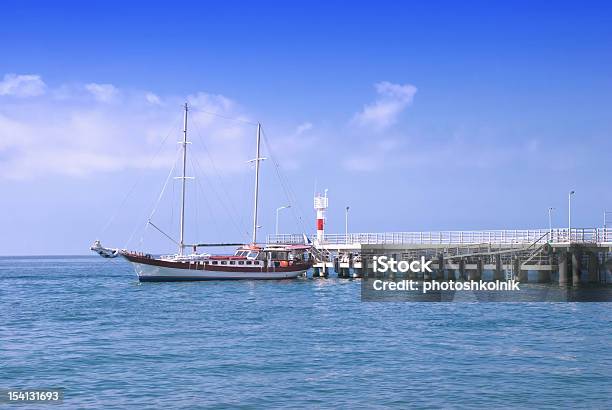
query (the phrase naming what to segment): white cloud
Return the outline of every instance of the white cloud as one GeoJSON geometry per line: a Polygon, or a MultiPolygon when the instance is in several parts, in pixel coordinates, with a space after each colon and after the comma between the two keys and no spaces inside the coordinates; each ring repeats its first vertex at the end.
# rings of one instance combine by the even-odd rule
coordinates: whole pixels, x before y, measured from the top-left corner
{"type": "Polygon", "coordinates": [[[411,104],[417,91],[415,86],[408,84],[403,85],[390,83],[385,81],[375,84],[375,86],[378,96],[375,102],[364,106],[362,110],[354,116],[351,122],[356,125],[371,128],[378,130],[384,130],[396,122],[399,115],[405,108],[411,104]]]}
{"type": "Polygon", "coordinates": [[[0,83],[0,96],[4,95],[22,97],[30,97],[45,94],[46,86],[39,75],[27,75],[5,74],[3,79],[0,83]]]}
{"type": "MultiPolygon", "coordinates": [[[[159,96],[147,91],[122,90],[108,84],[91,83],[86,85],[64,84],[52,89],[45,95],[13,101],[9,104],[0,104],[0,178],[27,179],[51,175],[58,175],[82,177],[101,172],[114,172],[133,169],[169,169],[176,158],[177,142],[181,137],[184,97],[168,95],[159,96]],[[107,104],[121,95],[121,104],[107,104]],[[83,104],[84,98],[89,99],[89,103],[83,104]],[[90,93],[97,98],[91,99],[90,93]]],[[[225,174],[250,172],[246,161],[254,156],[255,125],[248,113],[235,101],[223,95],[199,92],[187,97],[190,107],[188,136],[193,154],[190,158],[206,172],[215,169],[225,174]]],[[[271,135],[274,144],[285,157],[293,159],[305,143],[295,143],[295,136],[278,138],[271,135]]],[[[299,164],[294,161],[288,167],[295,167],[299,164]]]]}
{"type": "Polygon", "coordinates": [[[145,99],[151,104],[157,105],[161,104],[161,100],[160,99],[157,95],[151,92],[147,92],[145,95],[145,99]]]}
{"type": "Polygon", "coordinates": [[[312,123],[308,122],[304,122],[297,127],[295,131],[295,135],[298,136],[312,129],[313,127],[312,123]]]}
{"type": "Polygon", "coordinates": [[[118,89],[114,85],[110,84],[104,84],[90,83],[85,85],[85,89],[92,94],[97,101],[104,102],[108,103],[113,101],[117,97],[118,93],[118,89]]]}

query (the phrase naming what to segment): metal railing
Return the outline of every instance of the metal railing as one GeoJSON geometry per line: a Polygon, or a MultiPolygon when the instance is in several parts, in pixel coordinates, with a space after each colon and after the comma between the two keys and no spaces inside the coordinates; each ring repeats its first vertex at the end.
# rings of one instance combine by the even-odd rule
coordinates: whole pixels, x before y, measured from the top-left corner
{"type": "MultiPolygon", "coordinates": [[[[562,229],[492,230],[478,231],[448,231],[426,232],[398,232],[374,233],[324,234],[323,244],[330,245],[388,244],[413,244],[432,245],[447,244],[451,245],[472,244],[521,244],[550,242],[555,243],[612,243],[612,228],[572,228],[570,233],[566,227],[562,229]]],[[[304,242],[304,237],[300,234],[280,234],[267,236],[268,243],[300,244],[304,242]]],[[[315,243],[316,236],[310,236],[310,240],[315,243]]]]}

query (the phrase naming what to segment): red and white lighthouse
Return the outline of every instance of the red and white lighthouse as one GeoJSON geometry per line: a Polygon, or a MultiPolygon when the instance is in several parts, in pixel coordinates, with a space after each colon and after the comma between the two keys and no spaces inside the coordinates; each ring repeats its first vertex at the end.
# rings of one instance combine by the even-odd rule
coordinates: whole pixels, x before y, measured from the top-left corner
{"type": "Polygon", "coordinates": [[[316,211],[317,242],[323,243],[324,233],[325,215],[328,205],[327,188],[322,196],[319,192],[314,198],[314,208],[316,211]]]}

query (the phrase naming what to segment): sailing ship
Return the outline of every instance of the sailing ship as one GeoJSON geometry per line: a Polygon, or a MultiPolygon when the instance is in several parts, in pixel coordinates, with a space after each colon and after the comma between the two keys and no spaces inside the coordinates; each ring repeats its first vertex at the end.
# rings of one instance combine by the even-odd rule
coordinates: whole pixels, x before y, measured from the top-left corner
{"type": "Polygon", "coordinates": [[[255,162],[255,180],[252,240],[250,244],[239,246],[233,255],[211,255],[207,253],[198,253],[196,248],[204,246],[223,246],[240,244],[185,244],[185,214],[187,147],[187,126],[189,107],[185,102],[182,146],[182,167],[181,186],[181,198],[178,252],[174,254],[156,257],[146,253],[106,248],[97,240],[90,249],[104,257],[121,256],[133,264],[136,273],[140,282],[223,280],[267,280],[290,279],[303,275],[312,265],[309,252],[311,246],[306,243],[302,245],[290,245],[276,244],[267,246],[257,245],[259,178],[259,165],[264,158],[260,157],[261,124],[257,123],[256,154],[255,159],[250,161],[255,162]],[[186,249],[192,249],[193,253],[186,253],[186,249]]]}

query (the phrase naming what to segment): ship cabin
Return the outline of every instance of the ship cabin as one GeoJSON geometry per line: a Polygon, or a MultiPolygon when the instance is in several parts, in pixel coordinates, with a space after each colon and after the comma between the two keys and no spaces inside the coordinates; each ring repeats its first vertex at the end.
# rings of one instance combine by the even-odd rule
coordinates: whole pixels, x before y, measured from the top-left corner
{"type": "Polygon", "coordinates": [[[228,266],[240,268],[263,267],[287,267],[299,264],[305,264],[310,263],[309,246],[299,245],[272,245],[264,247],[252,246],[244,246],[237,249],[234,255],[230,256],[210,256],[207,261],[208,265],[228,266]]]}

